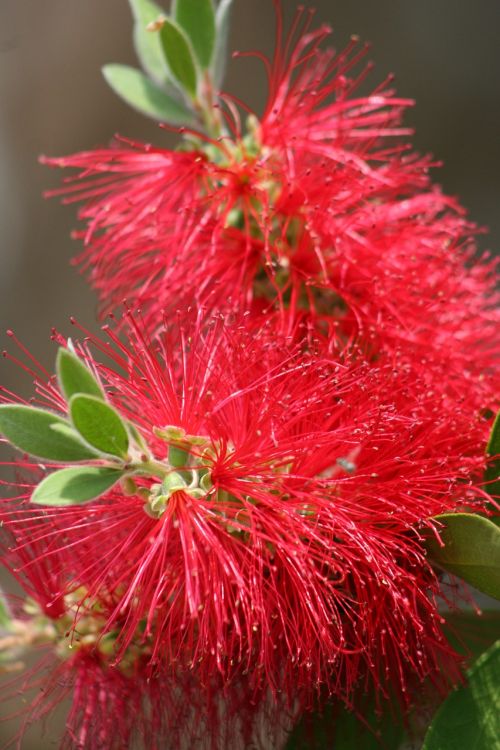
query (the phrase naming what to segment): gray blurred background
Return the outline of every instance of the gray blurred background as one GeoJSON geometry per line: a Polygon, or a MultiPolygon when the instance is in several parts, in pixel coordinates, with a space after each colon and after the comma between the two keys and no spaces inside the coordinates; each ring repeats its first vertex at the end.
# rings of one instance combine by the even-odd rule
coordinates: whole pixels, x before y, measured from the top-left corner
{"type": "MultiPolygon", "coordinates": [[[[131,40],[131,18],[126,0],[0,0],[0,349],[9,344],[3,330],[11,326],[41,361],[52,368],[55,348],[49,342],[51,325],[68,332],[70,314],[95,330],[95,298],[69,260],[79,248],[68,236],[75,223],[75,207],[61,207],[57,201],[44,202],[41,191],[59,184],[62,173],[37,165],[39,154],[60,155],[107,144],[114,132],[163,145],[173,143],[155,124],[134,113],[107,88],[99,69],[107,62],[136,63],[131,40]]],[[[378,64],[370,79],[374,86],[391,71],[395,73],[398,93],[418,100],[407,121],[416,128],[415,145],[420,152],[431,152],[446,163],[434,176],[448,192],[460,195],[472,218],[492,231],[479,241],[482,248],[500,249],[500,216],[498,210],[500,191],[500,0],[311,0],[304,3],[317,8],[317,23],[328,21],[334,26],[334,45],[341,49],[353,32],[374,43],[370,57],[378,64]]],[[[235,0],[231,40],[233,49],[261,49],[272,52],[274,28],[272,0],[235,0]]],[[[248,101],[259,112],[264,102],[264,76],[258,61],[236,59],[230,65],[225,88],[248,101]]],[[[29,379],[19,384],[19,371],[0,361],[0,382],[30,393],[29,379]]],[[[23,746],[41,749],[54,745],[50,737],[36,737],[23,746]]],[[[287,18],[292,17],[295,0],[283,0],[287,18]]]]}

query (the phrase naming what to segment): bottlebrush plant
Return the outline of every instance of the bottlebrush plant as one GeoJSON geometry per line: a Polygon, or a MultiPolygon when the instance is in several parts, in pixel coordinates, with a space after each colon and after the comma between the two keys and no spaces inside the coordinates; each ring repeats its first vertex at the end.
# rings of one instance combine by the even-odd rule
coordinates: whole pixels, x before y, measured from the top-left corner
{"type": "Polygon", "coordinates": [[[7,466],[0,509],[2,561],[25,594],[0,600],[0,669],[17,673],[2,687],[7,713],[19,717],[18,748],[30,723],[48,719],[62,701],[70,701],[60,747],[94,750],[135,748],[358,748],[491,749],[499,739],[499,610],[481,613],[466,585],[500,599],[500,497],[499,312],[495,261],[477,255],[474,227],[458,203],[430,182],[431,159],[412,153],[402,115],[412,102],[397,95],[388,79],[367,95],[357,93],[369,70],[356,39],[339,53],[328,46],[329,28],[314,29],[312,12],[301,8],[287,34],[276,1],[277,35],[274,59],[263,58],[270,87],[262,117],[221,89],[232,0],[175,0],[169,14],[150,0],[131,0],[136,50],[143,70],[108,64],[103,72],[110,86],[131,105],[180,135],[176,151],[117,137],[110,147],[42,160],[51,166],[75,169],[55,193],[80,204],[82,252],[79,260],[111,321],[99,338],[78,327],[72,339],[54,331],[57,352],[54,376],[47,373],[11,333],[22,354],[8,356],[35,381],[31,401],[0,389],[0,433],[18,452],[7,466]],[[35,646],[40,655],[34,666],[24,670],[23,655],[35,646]]]}

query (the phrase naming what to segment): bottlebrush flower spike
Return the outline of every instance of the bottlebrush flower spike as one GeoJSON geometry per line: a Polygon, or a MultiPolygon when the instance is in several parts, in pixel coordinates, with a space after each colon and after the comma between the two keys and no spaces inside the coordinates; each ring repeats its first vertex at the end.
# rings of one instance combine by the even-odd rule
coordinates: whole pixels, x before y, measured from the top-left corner
{"type": "MultiPolygon", "coordinates": [[[[18,661],[30,649],[36,648],[39,658],[35,665],[2,686],[0,693],[4,707],[13,704],[13,714],[4,717],[21,719],[20,729],[11,742],[19,746],[30,723],[47,720],[58,705],[70,696],[72,701],[60,748],[84,747],[93,750],[104,747],[115,748],[127,747],[132,725],[137,721],[131,708],[135,706],[139,717],[141,701],[134,682],[128,684],[125,675],[104,662],[101,654],[94,652],[97,638],[99,614],[94,612],[91,628],[89,619],[82,621],[79,636],[70,638],[72,624],[75,616],[77,597],[66,597],[67,573],[73,563],[70,550],[47,542],[42,532],[39,539],[27,539],[21,532],[25,523],[25,513],[20,505],[7,509],[5,499],[1,509],[2,525],[1,549],[2,563],[16,579],[22,588],[26,599],[12,598],[12,619],[5,637],[0,640],[1,664],[14,662],[8,671],[23,669],[24,665],[18,661]],[[32,700],[23,700],[23,707],[19,709],[19,695],[33,692],[32,700]]],[[[23,473],[31,472],[31,483],[36,477],[36,467],[24,466],[23,473]]],[[[27,487],[26,479],[19,479],[20,487],[27,487]]],[[[45,530],[50,533],[50,526],[45,523],[45,530]]],[[[41,518],[40,531],[44,525],[41,518]]]]}
{"type": "MultiPolygon", "coordinates": [[[[23,672],[4,681],[0,688],[0,699],[3,705],[2,720],[18,719],[19,731],[4,747],[20,747],[27,730],[33,723],[42,723],[46,732],[56,708],[69,704],[59,745],[60,749],[115,750],[138,746],[153,750],[197,747],[209,750],[244,750],[254,742],[255,747],[279,746],[297,715],[285,711],[280,701],[271,700],[267,689],[258,694],[243,680],[236,681],[229,690],[216,675],[203,685],[192,671],[175,671],[175,665],[151,668],[144,644],[131,644],[118,665],[114,661],[113,633],[102,636],[103,611],[89,606],[74,629],[74,620],[81,603],[82,591],[62,594],[67,586],[67,573],[74,563],[71,548],[46,543],[53,529],[51,518],[37,518],[38,538],[26,538],[26,513],[20,508],[8,509],[1,507],[2,533],[1,541],[2,563],[18,581],[26,598],[10,597],[12,620],[0,639],[0,673],[23,672]],[[35,649],[38,660],[29,669],[21,660],[35,649]],[[262,726],[266,727],[266,738],[262,740],[262,726]],[[19,709],[19,695],[24,699],[19,709]]],[[[95,545],[87,547],[88,554],[96,554],[95,545]]]]}
{"type": "Polygon", "coordinates": [[[299,317],[309,316],[317,330],[345,341],[357,339],[371,352],[398,350],[403,342],[409,357],[423,357],[447,364],[451,379],[462,378],[468,388],[490,372],[499,355],[497,295],[494,289],[494,263],[473,264],[475,226],[466,221],[462,207],[431,184],[428,174],[432,162],[411,152],[405,140],[411,131],[400,124],[403,112],[413,102],[396,96],[388,79],[369,96],[356,96],[356,90],[371,66],[352,73],[367,51],[354,39],[342,53],[320,49],[330,29],[310,30],[310,14],[300,10],[289,36],[284,40],[278,3],[277,49],[273,61],[264,60],[269,74],[269,98],[262,118],[249,117],[245,134],[233,98],[225,97],[226,128],[216,140],[197,133],[187,133],[183,151],[173,151],[118,139],[114,147],[44,161],[50,165],[80,169],[58,193],[68,202],[84,201],[79,217],[88,225],[79,235],[87,246],[80,259],[99,293],[105,311],[128,299],[142,308],[149,328],[158,326],[162,313],[196,303],[210,311],[222,309],[259,311],[275,307],[291,330],[299,317]]]}
{"type": "MultiPolygon", "coordinates": [[[[309,704],[320,688],[350,703],[360,683],[398,694],[404,703],[414,683],[427,677],[441,684],[450,674],[440,669],[452,652],[442,634],[437,605],[438,581],[423,549],[421,533],[434,528],[433,515],[485,505],[480,483],[488,425],[479,412],[471,421],[469,405],[450,404],[448,397],[429,390],[424,378],[411,369],[363,364],[354,353],[337,359],[305,354],[265,326],[260,331],[218,320],[205,330],[197,320],[149,341],[139,322],[129,318],[129,341],[125,345],[109,330],[114,347],[91,336],[91,344],[101,350],[112,364],[99,365],[85,348],[85,357],[102,382],[108,399],[140,438],[143,468],[95,502],[69,507],[46,507],[4,501],[1,514],[8,520],[15,514],[17,549],[33,544],[45,546],[38,558],[69,554],[72,565],[65,568],[64,595],[76,601],[75,636],[95,609],[99,612],[98,631],[104,640],[113,638],[113,662],[126,665],[128,652],[136,647],[152,668],[172,674],[191,672],[205,685],[216,677],[227,690],[244,678],[250,692],[261,697],[269,692],[291,709],[309,704]]],[[[24,490],[28,502],[33,487],[24,490]]]]}

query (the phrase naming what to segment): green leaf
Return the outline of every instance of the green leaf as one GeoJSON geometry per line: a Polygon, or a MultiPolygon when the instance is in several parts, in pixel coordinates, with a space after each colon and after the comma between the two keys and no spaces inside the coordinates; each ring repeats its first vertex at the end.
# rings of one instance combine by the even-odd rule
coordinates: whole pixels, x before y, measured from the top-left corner
{"type": "MultiPolygon", "coordinates": [[[[486,487],[487,492],[491,495],[500,496],[500,458],[489,463],[485,473],[485,478],[488,483],[486,487]]],[[[500,410],[494,421],[487,446],[486,451],[487,456],[496,456],[500,455],[500,410]]]]}
{"type": "Polygon", "coordinates": [[[123,470],[104,467],[83,466],[63,469],[55,472],[46,477],[36,488],[31,497],[31,501],[36,504],[52,506],[66,506],[83,504],[97,498],[103,494],[121,479],[124,475],[123,470]]]}
{"type": "Polygon", "coordinates": [[[434,537],[429,536],[426,542],[426,547],[431,560],[447,571],[461,578],[484,593],[500,599],[500,528],[482,516],[465,513],[440,515],[435,518],[443,524],[440,536],[444,546],[440,545],[434,537]]]}
{"type": "Polygon", "coordinates": [[[492,428],[487,446],[486,453],[489,455],[494,456],[500,454],[500,411],[499,411],[494,421],[492,428]]]}
{"type": "Polygon", "coordinates": [[[231,10],[233,0],[221,0],[217,8],[216,15],[216,39],[211,68],[213,82],[216,89],[220,88],[224,78],[227,59],[227,52],[231,10]]]}
{"type": "Polygon", "coordinates": [[[0,628],[4,629],[8,629],[11,624],[12,618],[9,608],[5,600],[4,596],[0,591],[0,628]]]}
{"type": "Polygon", "coordinates": [[[92,373],[78,357],[76,354],[67,349],[61,347],[58,352],[56,362],[56,367],[57,377],[61,390],[67,401],[76,393],[81,393],[91,395],[104,400],[104,394],[98,382],[92,373]]]}
{"type": "Polygon", "coordinates": [[[109,64],[101,68],[104,78],[117,95],[121,97],[125,102],[141,113],[158,121],[170,123],[176,125],[190,125],[195,121],[189,109],[169,95],[153,82],[142,72],[129,66],[117,64],[109,64]]]}
{"type": "Polygon", "coordinates": [[[286,745],[286,750],[308,750],[312,748],[333,748],[337,750],[382,750],[398,750],[405,736],[405,731],[402,716],[395,717],[388,706],[379,718],[375,711],[374,701],[370,700],[363,708],[363,716],[367,724],[363,723],[354,712],[349,711],[341,704],[328,703],[323,713],[305,714],[293,730],[286,745]],[[383,737],[383,744],[381,744],[379,737],[383,737]]]}
{"type": "Polygon", "coordinates": [[[176,21],[185,32],[189,38],[198,61],[202,69],[208,69],[211,61],[214,48],[216,31],[215,26],[215,13],[212,0],[175,0],[173,13],[176,21]]]}
{"type": "Polygon", "coordinates": [[[128,422],[128,430],[133,440],[139,448],[143,450],[148,450],[145,442],[139,431],[136,427],[132,422],[128,422]]]}
{"type": "Polygon", "coordinates": [[[448,612],[443,614],[446,621],[443,630],[448,641],[453,648],[468,659],[476,659],[484,652],[498,639],[500,632],[500,610],[484,610],[480,615],[473,611],[455,612],[448,612]]]}
{"type": "Polygon", "coordinates": [[[197,84],[197,72],[194,58],[190,43],[184,32],[175,22],[166,18],[159,32],[164,55],[172,76],[182,89],[186,91],[193,100],[196,96],[197,84]]]}
{"type": "Polygon", "coordinates": [[[71,419],[75,428],[84,439],[92,446],[102,452],[123,458],[127,455],[129,444],[129,437],[125,424],[117,412],[108,404],[92,396],[77,394],[70,399],[69,406],[71,419]]]}
{"type": "Polygon", "coordinates": [[[143,68],[157,83],[164,84],[168,79],[168,72],[163,53],[159,35],[148,30],[147,26],[151,23],[166,15],[163,9],[151,0],[129,0],[135,23],[133,35],[136,54],[143,68]]]}
{"type": "Polygon", "coordinates": [[[170,444],[168,451],[168,461],[171,466],[178,468],[187,467],[189,460],[189,450],[186,450],[186,448],[175,444],[170,444]]]}
{"type": "Polygon", "coordinates": [[[0,406],[0,431],[12,445],[20,450],[38,458],[51,461],[66,462],[77,462],[96,458],[96,453],[83,443],[66,420],[50,412],[30,406],[5,404],[0,406]]]}
{"type": "Polygon", "coordinates": [[[484,488],[490,495],[496,498],[500,497],[500,460],[498,460],[489,465],[485,473],[485,479],[487,483],[484,488]]]}
{"type": "Polygon", "coordinates": [[[500,640],[481,656],[469,671],[468,684],[459,688],[451,693],[438,710],[426,735],[422,750],[498,750],[500,743],[500,640]]]}
{"type": "Polygon", "coordinates": [[[134,20],[134,22],[142,24],[145,26],[159,17],[166,14],[163,8],[157,4],[154,0],[129,0],[129,2],[134,20]]]}

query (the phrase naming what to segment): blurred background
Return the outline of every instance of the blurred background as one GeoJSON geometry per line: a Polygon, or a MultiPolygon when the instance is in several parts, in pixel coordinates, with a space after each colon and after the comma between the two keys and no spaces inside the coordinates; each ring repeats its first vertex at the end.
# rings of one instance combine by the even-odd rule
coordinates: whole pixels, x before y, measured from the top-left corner
{"type": "MultiPolygon", "coordinates": [[[[95,297],[69,260],[79,248],[68,236],[75,223],[75,207],[61,207],[56,200],[45,202],[41,191],[58,185],[63,174],[37,164],[39,154],[60,155],[107,144],[114,133],[169,146],[173,140],[155,124],[134,113],[109,90],[100,73],[101,65],[111,62],[136,64],[131,38],[132,25],[127,0],[0,0],[0,350],[9,343],[3,331],[10,327],[51,370],[56,349],[49,341],[51,325],[68,332],[70,314],[95,330],[95,297]]],[[[408,123],[416,128],[415,145],[420,152],[431,152],[446,163],[434,176],[449,193],[459,195],[475,221],[490,228],[490,234],[479,239],[482,249],[500,249],[500,135],[500,52],[499,39],[500,5],[498,0],[375,0],[307,0],[304,5],[317,7],[317,23],[328,22],[334,26],[334,45],[341,49],[353,32],[374,43],[370,56],[377,64],[369,80],[374,86],[390,72],[395,72],[398,93],[417,100],[417,107],[409,113],[408,123]]],[[[274,36],[272,0],[235,0],[231,37],[232,49],[259,49],[271,54],[274,36]]],[[[246,100],[259,113],[265,99],[265,79],[259,62],[247,59],[230,62],[225,88],[246,100]]],[[[28,377],[20,384],[19,370],[0,361],[0,382],[28,394],[31,387],[28,377]]],[[[36,736],[22,747],[41,749],[54,746],[53,738],[36,736]]],[[[283,0],[286,17],[291,18],[296,5],[295,0],[283,0]]]]}

